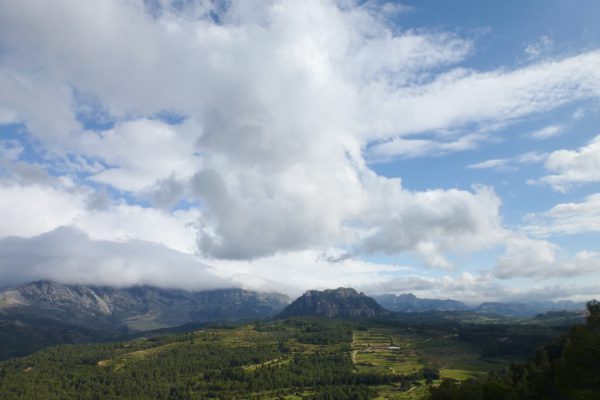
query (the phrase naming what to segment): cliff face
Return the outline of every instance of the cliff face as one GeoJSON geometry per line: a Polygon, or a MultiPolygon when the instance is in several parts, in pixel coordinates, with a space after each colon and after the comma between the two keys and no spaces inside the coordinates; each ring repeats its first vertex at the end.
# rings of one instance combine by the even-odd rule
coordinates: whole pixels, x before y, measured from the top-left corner
{"type": "Polygon", "coordinates": [[[58,319],[73,323],[90,323],[94,325],[107,324],[124,327],[134,330],[144,330],[181,325],[186,323],[222,320],[238,320],[268,317],[277,314],[290,302],[287,296],[275,293],[261,293],[236,289],[228,289],[197,292],[163,289],[145,286],[121,289],[106,287],[97,287],[77,285],[67,285],[54,282],[40,281],[9,289],[0,292],[0,310],[5,314],[17,314],[58,319]]]}
{"type": "Polygon", "coordinates": [[[291,301],[287,296],[275,293],[263,293],[234,289],[228,289],[197,292],[163,289],[145,286],[120,289],[116,288],[61,284],[47,281],[39,281],[0,291],[0,359],[25,355],[48,346],[65,343],[81,343],[102,340],[113,340],[121,335],[163,328],[169,328],[191,323],[256,319],[274,316],[291,301]]]}
{"type": "Polygon", "coordinates": [[[321,291],[311,290],[306,292],[283,310],[280,316],[285,317],[308,315],[316,315],[328,317],[370,318],[379,317],[390,314],[390,312],[386,310],[373,299],[351,288],[340,288],[321,291]]]}

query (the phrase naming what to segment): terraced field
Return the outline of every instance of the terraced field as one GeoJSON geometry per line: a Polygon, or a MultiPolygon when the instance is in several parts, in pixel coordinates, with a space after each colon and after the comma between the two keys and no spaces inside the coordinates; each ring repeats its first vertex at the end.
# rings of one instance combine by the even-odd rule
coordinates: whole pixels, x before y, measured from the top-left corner
{"type": "MultiPolygon", "coordinates": [[[[352,354],[352,359],[358,371],[384,374],[411,375],[419,376],[425,367],[439,372],[439,378],[447,378],[459,380],[465,380],[490,371],[499,369],[507,365],[507,361],[498,359],[482,359],[478,348],[459,339],[456,334],[438,331],[417,332],[413,330],[406,330],[380,328],[376,328],[365,331],[353,331],[352,354]]],[[[379,387],[379,399],[421,399],[427,392],[425,379],[415,379],[410,388],[385,385],[379,387]]],[[[433,380],[434,384],[440,380],[433,380]]]]}

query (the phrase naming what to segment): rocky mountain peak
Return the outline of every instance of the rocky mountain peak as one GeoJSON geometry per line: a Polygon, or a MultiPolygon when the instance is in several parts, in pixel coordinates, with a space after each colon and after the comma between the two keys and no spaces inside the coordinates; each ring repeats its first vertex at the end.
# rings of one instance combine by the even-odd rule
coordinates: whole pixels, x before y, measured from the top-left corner
{"type": "Polygon", "coordinates": [[[390,313],[382,307],[374,300],[363,293],[358,293],[354,288],[339,288],[337,289],[329,289],[321,291],[314,290],[310,290],[306,292],[287,307],[283,311],[280,315],[284,317],[307,315],[317,315],[329,317],[347,317],[368,318],[379,317],[390,313]]]}

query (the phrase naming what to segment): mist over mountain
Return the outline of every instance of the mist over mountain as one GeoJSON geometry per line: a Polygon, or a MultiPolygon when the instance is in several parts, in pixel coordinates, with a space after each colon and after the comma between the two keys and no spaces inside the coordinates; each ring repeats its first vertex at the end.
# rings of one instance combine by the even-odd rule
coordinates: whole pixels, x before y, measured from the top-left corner
{"type": "Polygon", "coordinates": [[[97,324],[107,323],[116,326],[139,331],[180,325],[191,322],[200,322],[222,320],[244,320],[274,315],[289,303],[290,299],[284,295],[276,293],[262,293],[236,289],[225,289],[194,292],[172,289],[164,289],[147,286],[143,286],[120,289],[116,288],[75,285],[67,285],[49,281],[38,281],[15,288],[3,290],[0,294],[0,310],[6,313],[15,313],[84,322],[90,320],[97,324]]]}
{"type": "Polygon", "coordinates": [[[534,301],[530,302],[484,302],[474,309],[475,312],[486,314],[492,314],[513,317],[529,317],[549,312],[564,311],[579,311],[585,309],[585,303],[582,303],[570,301],[560,301],[556,302],[546,301],[534,301]]]}
{"type": "Polygon", "coordinates": [[[376,301],[384,307],[395,312],[411,313],[415,312],[438,311],[469,311],[482,314],[489,314],[510,317],[531,317],[548,312],[567,311],[579,311],[585,309],[585,304],[580,302],[566,301],[562,301],[554,302],[550,301],[510,302],[484,302],[476,306],[469,306],[462,302],[457,300],[447,299],[433,299],[419,298],[410,292],[406,294],[385,294],[372,296],[376,301]]]}
{"type": "Polygon", "coordinates": [[[433,311],[465,311],[469,310],[469,307],[460,301],[448,299],[444,300],[434,299],[426,299],[418,298],[411,293],[397,295],[391,294],[376,295],[372,296],[377,302],[387,309],[398,312],[410,312],[433,311]]]}

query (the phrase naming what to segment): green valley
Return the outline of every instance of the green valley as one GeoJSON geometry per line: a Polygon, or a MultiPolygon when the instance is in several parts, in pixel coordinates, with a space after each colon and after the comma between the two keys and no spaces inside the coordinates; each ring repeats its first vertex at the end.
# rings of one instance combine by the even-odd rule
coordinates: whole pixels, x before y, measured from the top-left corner
{"type": "Polygon", "coordinates": [[[464,332],[494,332],[507,327],[466,324],[459,331],[456,324],[442,321],[436,325],[420,325],[408,326],[406,321],[388,319],[380,321],[366,320],[339,320],[316,317],[297,317],[287,319],[241,325],[206,328],[180,334],[148,335],[127,342],[55,346],[25,357],[0,362],[0,391],[3,399],[209,399],[417,399],[426,396],[428,384],[440,382],[442,378],[465,380],[508,366],[509,357],[484,357],[485,349],[469,338],[481,339],[476,334],[469,336],[464,332]]]}

